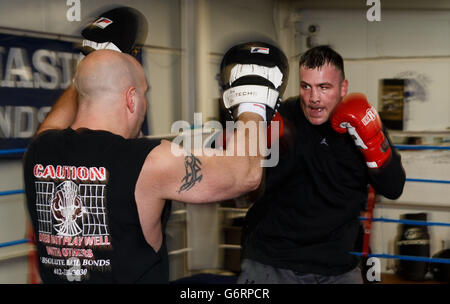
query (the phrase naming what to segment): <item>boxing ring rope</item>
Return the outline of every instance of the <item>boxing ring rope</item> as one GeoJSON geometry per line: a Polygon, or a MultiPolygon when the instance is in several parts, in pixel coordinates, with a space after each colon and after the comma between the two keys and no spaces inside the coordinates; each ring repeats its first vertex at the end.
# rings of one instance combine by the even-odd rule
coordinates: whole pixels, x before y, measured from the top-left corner
{"type": "Polygon", "coordinates": [[[424,145],[394,145],[394,147],[398,150],[450,150],[450,146],[442,146],[424,145]]]}
{"type": "MultiPolygon", "coordinates": [[[[434,258],[427,257],[413,256],[400,255],[388,254],[368,254],[367,257],[373,257],[380,258],[393,259],[410,261],[414,261],[432,263],[441,263],[450,264],[450,259],[434,258]]],[[[350,254],[358,256],[364,256],[364,253],[360,252],[350,252],[350,254]]]]}
{"type": "Polygon", "coordinates": [[[0,248],[12,246],[23,244],[27,243],[31,241],[30,239],[24,238],[26,239],[22,239],[8,242],[0,243],[0,248]]]}
{"type": "Polygon", "coordinates": [[[422,179],[406,178],[406,181],[409,182],[414,182],[431,183],[435,183],[450,184],[450,181],[446,180],[436,180],[426,179],[422,179]]]}
{"type": "MultiPolygon", "coordinates": [[[[441,263],[450,264],[450,259],[435,258],[427,257],[413,256],[399,255],[383,253],[369,253],[365,250],[362,252],[348,252],[354,256],[370,257],[415,261],[434,263],[441,263]]],[[[449,227],[450,223],[407,220],[385,218],[383,217],[373,218],[371,212],[369,212],[369,216],[362,216],[358,219],[365,222],[366,226],[369,227],[369,238],[370,236],[370,226],[372,222],[396,223],[401,224],[428,226],[442,226],[449,227]]],[[[394,145],[395,148],[399,150],[450,150],[450,146],[415,145],[394,145]]],[[[0,248],[10,247],[25,244],[32,244],[32,240],[29,238],[0,243],[0,248]]],[[[441,180],[410,178],[406,178],[406,182],[429,183],[446,184],[450,184],[450,180],[441,180]]],[[[6,150],[0,150],[0,155],[4,155],[23,154],[27,149],[8,149],[6,150]]],[[[26,193],[21,189],[16,190],[0,191],[0,196],[6,196],[26,193]]],[[[244,208],[221,208],[218,209],[224,212],[245,212],[248,210],[244,208]]],[[[192,248],[183,248],[169,252],[169,255],[174,255],[181,254],[192,251],[192,248]]],[[[226,249],[240,249],[241,245],[219,244],[219,248],[226,249]]],[[[27,252],[30,253],[35,252],[35,247],[31,245],[27,252]]],[[[187,212],[186,210],[179,210],[175,212],[182,214],[187,212]]],[[[368,242],[367,231],[365,233],[365,242],[368,242]]],[[[171,133],[169,137],[174,137],[171,133]]]]}
{"type": "MultiPolygon", "coordinates": [[[[391,259],[396,259],[400,260],[413,261],[433,263],[441,263],[450,264],[450,259],[434,258],[429,257],[411,256],[404,255],[386,254],[387,253],[378,254],[376,253],[370,254],[364,251],[362,252],[350,252],[350,254],[363,257],[371,257],[391,259]]],[[[421,221],[412,220],[394,219],[387,218],[381,217],[377,218],[363,217],[358,218],[362,221],[370,220],[372,222],[401,223],[402,224],[420,226],[443,226],[450,227],[450,223],[439,222],[421,221]]]]}
{"type": "MultiPolygon", "coordinates": [[[[424,221],[410,220],[396,219],[392,219],[381,217],[377,218],[370,219],[374,222],[398,223],[400,223],[410,225],[431,226],[445,226],[450,227],[450,223],[436,222],[424,221]]],[[[369,219],[366,217],[360,217],[360,220],[364,220],[369,219]]]]}
{"type": "MultiPolygon", "coordinates": [[[[402,260],[431,263],[439,263],[450,264],[450,259],[437,258],[420,256],[413,256],[393,254],[383,253],[368,253],[368,246],[366,238],[367,232],[367,228],[369,228],[369,239],[370,237],[370,227],[372,222],[393,223],[420,226],[437,226],[450,227],[450,223],[425,221],[399,219],[395,219],[380,217],[372,218],[373,210],[369,210],[370,206],[370,196],[369,198],[367,216],[360,216],[359,219],[364,222],[365,230],[364,243],[362,252],[348,252],[351,254],[357,256],[369,258],[373,257],[378,258],[402,260]]],[[[450,146],[420,145],[393,145],[397,150],[404,151],[435,150],[450,150],[450,146]]],[[[450,184],[450,180],[440,180],[416,178],[406,178],[404,181],[412,183],[422,183],[445,184],[450,184]]]]}
{"type": "Polygon", "coordinates": [[[25,193],[25,191],[20,189],[18,190],[14,190],[4,191],[0,191],[0,196],[5,196],[10,195],[21,194],[25,193]]]}
{"type": "Polygon", "coordinates": [[[6,155],[15,154],[19,154],[19,153],[23,154],[26,150],[25,148],[20,148],[22,149],[14,149],[0,150],[0,155],[6,155]]]}

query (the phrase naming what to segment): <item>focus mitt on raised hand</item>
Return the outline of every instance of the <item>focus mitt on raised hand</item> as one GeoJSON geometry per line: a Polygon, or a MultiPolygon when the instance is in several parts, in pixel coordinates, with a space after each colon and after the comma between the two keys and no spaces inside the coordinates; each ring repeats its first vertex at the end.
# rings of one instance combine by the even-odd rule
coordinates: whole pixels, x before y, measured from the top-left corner
{"type": "Polygon", "coordinates": [[[86,55],[95,50],[102,49],[109,49],[129,54],[136,56],[144,44],[147,37],[148,25],[147,21],[144,15],[134,8],[128,7],[117,7],[101,14],[91,23],[84,28],[81,33],[84,39],[81,48],[82,53],[86,55]]]}
{"type": "Polygon", "coordinates": [[[223,102],[234,120],[243,112],[253,112],[259,114],[269,123],[276,112],[287,84],[289,70],[288,61],[284,53],[278,48],[270,44],[262,42],[248,42],[242,44],[236,45],[229,49],[224,56],[220,68],[220,85],[223,92],[223,102]]]}

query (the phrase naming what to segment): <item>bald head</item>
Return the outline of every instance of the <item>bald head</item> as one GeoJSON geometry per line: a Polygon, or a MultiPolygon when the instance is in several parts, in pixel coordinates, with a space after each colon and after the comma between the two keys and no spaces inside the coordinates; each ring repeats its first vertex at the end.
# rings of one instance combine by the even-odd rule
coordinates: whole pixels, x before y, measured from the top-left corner
{"type": "Polygon", "coordinates": [[[77,70],[74,81],[79,95],[79,101],[82,102],[88,99],[94,102],[108,99],[110,103],[114,98],[118,98],[130,87],[134,87],[146,90],[140,87],[146,86],[145,74],[141,65],[130,55],[110,50],[98,50],[91,53],[82,60],[77,70]]]}

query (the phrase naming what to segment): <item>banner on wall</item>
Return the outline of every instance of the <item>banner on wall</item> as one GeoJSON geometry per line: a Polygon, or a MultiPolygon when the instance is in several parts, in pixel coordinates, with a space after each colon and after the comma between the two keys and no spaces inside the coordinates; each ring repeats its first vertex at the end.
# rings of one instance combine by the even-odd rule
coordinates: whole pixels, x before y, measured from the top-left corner
{"type": "MultiPolygon", "coordinates": [[[[0,151],[5,150],[26,148],[38,127],[50,110],[52,105],[71,83],[80,55],[73,42],[51,39],[28,37],[6,34],[0,34],[0,151]]],[[[144,134],[148,134],[147,121],[145,121],[143,127],[144,134]]],[[[11,157],[0,155],[0,158],[11,157]]]]}
{"type": "Polygon", "coordinates": [[[0,34],[0,150],[26,148],[39,125],[50,110],[51,106],[66,88],[70,85],[79,56],[79,52],[75,50],[73,42],[20,36],[5,34],[0,34]]]}

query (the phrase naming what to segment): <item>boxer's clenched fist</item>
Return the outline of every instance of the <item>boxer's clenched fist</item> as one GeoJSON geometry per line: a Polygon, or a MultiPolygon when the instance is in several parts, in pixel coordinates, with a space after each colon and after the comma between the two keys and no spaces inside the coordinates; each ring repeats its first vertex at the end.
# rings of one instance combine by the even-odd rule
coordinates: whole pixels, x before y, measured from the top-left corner
{"type": "Polygon", "coordinates": [[[379,168],[389,161],[391,154],[391,148],[382,130],[382,125],[381,120],[375,108],[367,101],[366,96],[360,93],[353,93],[346,96],[335,108],[332,114],[331,123],[334,130],[340,133],[348,132],[354,139],[356,144],[360,149],[365,157],[368,168],[379,168]]]}

